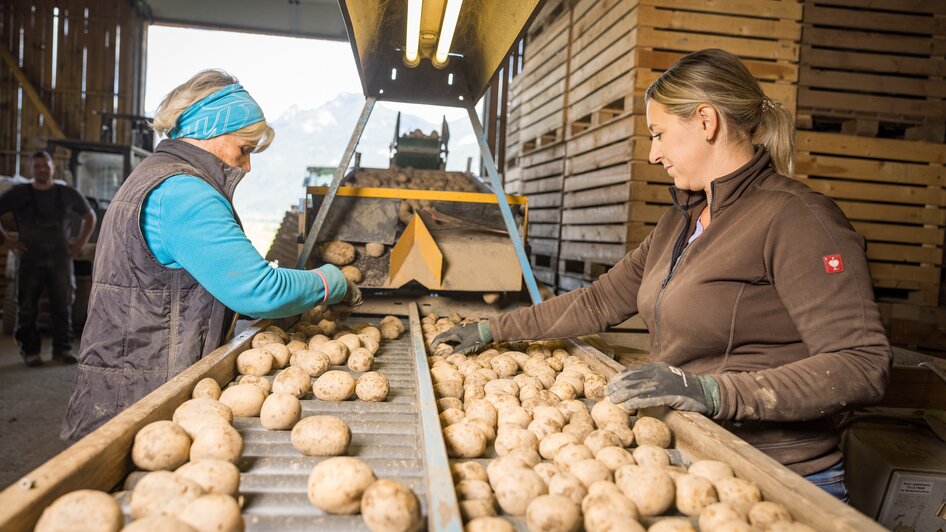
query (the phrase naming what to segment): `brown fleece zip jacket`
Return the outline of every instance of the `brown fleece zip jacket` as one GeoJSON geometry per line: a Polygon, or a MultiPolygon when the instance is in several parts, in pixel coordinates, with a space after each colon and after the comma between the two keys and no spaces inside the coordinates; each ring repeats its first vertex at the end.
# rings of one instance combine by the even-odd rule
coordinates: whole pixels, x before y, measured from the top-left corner
{"type": "Polygon", "coordinates": [[[855,232],[837,205],[800,182],[775,173],[765,150],[758,149],[753,159],[738,170],[712,182],[711,225],[689,246],[685,245],[706,202],[706,193],[670,189],[674,204],[641,245],[591,285],[535,305],[492,318],[489,323],[495,341],[562,338],[601,332],[639,312],[651,333],[653,358],[695,373],[712,375],[718,382],[722,401],[714,420],[802,476],[820,471],[840,461],[839,439],[830,415],[883,399],[893,358],[873,295],[863,237],[855,232]]]}

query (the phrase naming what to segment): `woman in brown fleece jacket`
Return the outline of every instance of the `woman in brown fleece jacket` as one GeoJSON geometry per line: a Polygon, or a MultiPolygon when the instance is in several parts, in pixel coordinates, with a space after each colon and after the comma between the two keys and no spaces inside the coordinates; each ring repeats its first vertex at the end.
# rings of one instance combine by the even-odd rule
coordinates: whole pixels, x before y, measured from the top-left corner
{"type": "Polygon", "coordinates": [[[793,178],[794,127],[791,115],[764,94],[756,80],[735,56],[720,50],[705,50],[684,56],[649,87],[646,93],[648,127],[652,135],[650,163],[662,164],[674,181],[669,193],[674,204],[640,246],[590,286],[477,324],[454,328],[433,340],[459,342],[456,352],[469,352],[491,342],[561,338],[601,332],[639,312],[651,333],[653,363],[637,365],[614,377],[607,388],[611,400],[633,409],[659,405],[706,414],[781,463],[844,501],[843,462],[831,416],[853,407],[879,401],[884,395],[892,357],[873,295],[863,237],[856,233],[835,203],[793,178]]]}

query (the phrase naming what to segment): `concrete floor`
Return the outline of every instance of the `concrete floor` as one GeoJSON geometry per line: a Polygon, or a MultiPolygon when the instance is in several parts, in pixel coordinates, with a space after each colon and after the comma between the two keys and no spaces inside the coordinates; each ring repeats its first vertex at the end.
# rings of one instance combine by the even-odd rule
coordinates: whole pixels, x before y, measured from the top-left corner
{"type": "Polygon", "coordinates": [[[18,347],[12,336],[0,335],[0,491],[67,447],[58,438],[60,426],[73,385],[75,366],[50,362],[51,352],[51,338],[43,338],[42,357],[46,365],[36,368],[27,367],[20,356],[18,347]]]}

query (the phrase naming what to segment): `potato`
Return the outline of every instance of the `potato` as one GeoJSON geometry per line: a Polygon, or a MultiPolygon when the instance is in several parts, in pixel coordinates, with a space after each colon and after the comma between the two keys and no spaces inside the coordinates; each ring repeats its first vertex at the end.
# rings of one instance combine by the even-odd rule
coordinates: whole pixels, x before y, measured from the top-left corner
{"type": "Polygon", "coordinates": [[[484,399],[475,399],[467,402],[464,409],[468,418],[481,419],[485,421],[491,425],[496,426],[498,419],[498,412],[492,404],[484,399]]]}
{"type": "Polygon", "coordinates": [[[473,500],[482,499],[491,500],[493,497],[493,492],[488,482],[481,480],[462,480],[456,484],[456,491],[457,495],[460,500],[473,500]]]}
{"type": "Polygon", "coordinates": [[[507,456],[508,457],[516,458],[524,462],[529,467],[533,467],[542,461],[541,457],[535,449],[524,447],[519,447],[511,450],[507,456]]]}
{"type": "Polygon", "coordinates": [[[256,334],[251,341],[251,347],[255,349],[270,343],[285,343],[283,339],[278,335],[272,332],[268,332],[264,331],[256,334]]]}
{"type": "Polygon", "coordinates": [[[187,433],[178,425],[171,421],[164,420],[151,423],[142,428],[135,436],[132,451],[132,462],[139,468],[146,471],[165,470],[172,470],[187,462],[191,440],[187,433]]]}
{"type": "Polygon", "coordinates": [[[450,464],[451,473],[456,483],[465,480],[479,480],[488,481],[488,479],[485,468],[480,464],[474,461],[468,461],[464,462],[454,462],[450,464]]]}
{"type": "MultiPolygon", "coordinates": [[[[588,495],[606,494],[617,495],[626,499],[621,491],[614,482],[605,480],[594,482],[588,489],[588,495]]],[[[635,508],[635,517],[636,515],[636,506],[635,508]]]]}
{"type": "MultiPolygon", "coordinates": [[[[315,351],[318,351],[321,346],[331,340],[330,338],[320,332],[311,336],[307,343],[307,349],[315,351]]],[[[321,328],[316,328],[320,331],[321,331],[321,328]]]]}
{"type": "Polygon", "coordinates": [[[728,503],[743,514],[748,513],[751,507],[762,500],[760,491],[754,483],[739,478],[733,477],[721,479],[714,483],[720,502],[724,502],[728,503]]]}
{"type": "Polygon", "coordinates": [[[328,356],[331,363],[334,366],[344,365],[348,358],[349,352],[347,345],[337,340],[331,340],[318,346],[318,351],[324,353],[328,356]]]}
{"type": "Polygon", "coordinates": [[[666,450],[660,447],[644,444],[635,448],[632,453],[634,459],[637,464],[643,467],[664,467],[670,465],[670,457],[666,450]]]}
{"type": "Polygon", "coordinates": [[[494,445],[497,455],[501,456],[505,456],[513,449],[520,447],[525,447],[538,450],[538,440],[536,436],[533,432],[524,429],[513,427],[498,430],[494,445]]]}
{"type": "Polygon", "coordinates": [[[526,521],[530,531],[567,532],[577,532],[581,527],[582,521],[578,504],[566,497],[558,495],[544,495],[535,498],[527,507],[526,516],[526,521]]]}
{"type": "Polygon", "coordinates": [[[684,474],[678,476],[674,479],[676,487],[676,507],[682,513],[689,516],[698,516],[704,508],[719,501],[718,500],[715,489],[709,480],[697,475],[684,474]]]}
{"type": "Polygon", "coordinates": [[[224,424],[229,426],[233,419],[232,410],[226,405],[218,401],[206,398],[197,398],[186,401],[175,410],[172,420],[184,429],[191,438],[195,438],[198,432],[209,425],[224,424]]]}
{"type": "Polygon", "coordinates": [[[343,420],[335,416],[321,415],[304,417],[293,428],[291,434],[291,444],[305,456],[338,456],[346,453],[351,442],[351,430],[343,420]]]}
{"type": "Polygon", "coordinates": [[[351,333],[343,333],[339,332],[336,341],[340,342],[345,345],[350,353],[355,350],[362,347],[361,341],[357,334],[351,333]]]}
{"type": "Polygon", "coordinates": [[[498,415],[498,424],[501,425],[507,423],[517,425],[524,429],[531,423],[532,417],[525,409],[520,406],[506,406],[502,408],[496,408],[498,415]]]}
{"type": "Polygon", "coordinates": [[[346,265],[341,268],[341,272],[346,279],[352,283],[357,284],[363,282],[363,274],[361,270],[356,266],[352,265],[346,265]]]}
{"type": "Polygon", "coordinates": [[[349,399],[354,395],[356,383],[354,377],[345,371],[333,370],[325,373],[317,379],[313,385],[313,394],[319,399],[325,401],[344,401],[349,399]]]}
{"type": "Polygon", "coordinates": [[[459,409],[451,408],[440,413],[439,418],[442,428],[463,421],[465,415],[463,411],[459,409]]]}
{"type": "Polygon", "coordinates": [[[708,505],[700,514],[699,519],[699,529],[702,531],[712,532],[718,526],[723,523],[734,521],[741,521],[745,522],[745,514],[729,504],[724,502],[708,505]]]}
{"type": "Polygon", "coordinates": [[[673,505],[675,497],[675,487],[672,479],[668,473],[661,469],[653,468],[634,468],[634,466],[626,466],[619,471],[624,473],[616,478],[616,483],[626,497],[633,501],[641,516],[652,516],[659,515],[667,511],[673,505]]]}
{"type": "Polygon", "coordinates": [[[361,400],[367,402],[382,402],[386,400],[390,389],[388,378],[384,375],[377,372],[370,371],[362,374],[357,380],[355,390],[357,397],[361,400]]]}
{"type": "Polygon", "coordinates": [[[748,512],[748,518],[750,523],[756,528],[762,530],[768,530],[775,522],[792,522],[792,517],[788,510],[778,503],[767,501],[762,501],[753,505],[748,512]]]}
{"type": "Polygon", "coordinates": [[[579,443],[578,439],[573,434],[559,433],[555,433],[547,436],[539,442],[539,452],[542,457],[549,460],[553,460],[560,449],[566,445],[579,443]]]}
{"type": "Polygon", "coordinates": [[[513,406],[521,406],[516,396],[500,392],[496,393],[486,393],[485,399],[491,403],[499,411],[506,407],[513,406]]]}
{"type": "Polygon", "coordinates": [[[365,251],[368,256],[375,258],[383,256],[385,252],[385,245],[380,242],[369,242],[365,244],[365,251]]]}
{"type": "Polygon", "coordinates": [[[494,486],[497,500],[503,511],[510,515],[523,515],[531,501],[539,496],[547,493],[547,486],[539,475],[531,469],[525,468],[512,468],[504,472],[494,486]]]}
{"type": "Polygon", "coordinates": [[[259,376],[268,374],[271,370],[273,366],[273,357],[269,352],[262,349],[249,349],[240,353],[237,359],[237,370],[242,375],[255,375],[259,376]]]}
{"type": "Polygon", "coordinates": [[[245,529],[240,507],[232,496],[220,494],[206,494],[192,501],[175,516],[181,521],[200,531],[241,532],[245,529]]]}
{"type": "Polygon", "coordinates": [[[291,349],[289,345],[277,343],[266,344],[259,349],[271,355],[272,359],[272,368],[277,369],[282,369],[288,364],[290,355],[292,354],[294,347],[296,351],[300,348],[304,348],[305,344],[296,340],[295,342],[289,342],[293,344],[291,349]]]}
{"type": "MultiPolygon", "coordinates": [[[[319,321],[317,325],[318,329],[322,332],[323,335],[331,337],[335,335],[338,330],[338,326],[336,322],[332,319],[327,319],[327,318],[319,321]]],[[[328,343],[327,341],[322,343],[328,343]]]]}
{"type": "Polygon", "coordinates": [[[646,532],[696,532],[696,530],[688,519],[682,518],[667,518],[656,521],[646,532]]]}
{"type": "Polygon", "coordinates": [[[569,468],[569,472],[577,477],[587,487],[599,480],[612,480],[612,475],[611,470],[603,464],[594,459],[584,459],[570,464],[569,468]]]}
{"type": "Polygon", "coordinates": [[[443,429],[443,433],[448,455],[455,458],[476,458],[480,456],[485,452],[487,444],[487,439],[483,431],[474,425],[467,423],[455,423],[443,429]]]}
{"type": "Polygon", "coordinates": [[[130,512],[132,519],[137,519],[151,515],[166,513],[171,514],[175,511],[183,508],[189,502],[204,494],[203,489],[193,481],[180,477],[169,471],[156,471],[147,474],[140,478],[136,484],[132,493],[130,503],[130,512]]]}
{"type": "Polygon", "coordinates": [[[263,427],[269,430],[289,430],[299,421],[302,411],[301,403],[296,396],[288,393],[275,393],[266,398],[262,406],[260,414],[260,420],[263,427]]]}
{"type": "Polygon", "coordinates": [[[393,325],[387,324],[382,323],[380,327],[381,334],[383,339],[390,340],[395,340],[399,338],[403,331],[398,327],[393,325]]]}
{"type": "Polygon", "coordinates": [[[220,396],[221,392],[220,386],[214,378],[204,378],[197,383],[192,393],[192,398],[208,398],[214,400],[218,400],[220,396]]]}
{"type": "Polygon", "coordinates": [[[607,380],[600,375],[594,374],[585,378],[583,383],[584,387],[584,396],[595,401],[600,401],[604,399],[606,395],[607,380]]]}
{"type": "Polygon", "coordinates": [[[733,470],[729,464],[723,462],[712,460],[700,460],[692,463],[688,470],[688,473],[705,477],[715,484],[718,481],[725,478],[730,478],[734,476],[733,470]]]}
{"type": "Polygon", "coordinates": [[[635,438],[632,428],[626,425],[612,423],[607,425],[603,428],[613,433],[620,439],[620,446],[627,448],[632,446],[634,444],[635,438]]]}
{"type": "Polygon", "coordinates": [[[257,386],[263,393],[264,397],[269,395],[271,392],[272,384],[265,376],[244,375],[238,380],[238,384],[249,384],[257,386]]]}
{"type": "Polygon", "coordinates": [[[497,515],[495,504],[495,497],[488,499],[483,499],[463,500],[459,501],[460,513],[464,521],[470,521],[477,518],[484,517],[492,517],[497,515]]]}
{"type": "Polygon", "coordinates": [[[638,523],[638,512],[633,502],[618,491],[614,492],[602,492],[589,494],[581,503],[581,507],[584,518],[583,523],[586,532],[644,532],[644,527],[638,523]]]}
{"type": "Polygon", "coordinates": [[[207,493],[214,493],[228,495],[235,497],[239,495],[240,475],[239,469],[231,462],[213,459],[204,459],[186,463],[175,471],[176,476],[188,479],[196,483],[207,493]]]}
{"type": "Polygon", "coordinates": [[[433,389],[436,397],[440,398],[445,397],[453,397],[459,400],[462,400],[464,396],[464,390],[461,382],[457,381],[446,381],[433,384],[433,389]]]}
{"type": "Polygon", "coordinates": [[[153,515],[133,521],[123,528],[121,532],[197,532],[193,527],[175,518],[165,515],[153,515]]]}
{"type": "Polygon", "coordinates": [[[374,361],[374,356],[368,349],[359,347],[352,351],[348,358],[347,365],[351,371],[362,372],[370,371],[374,361]]]}
{"type": "Polygon", "coordinates": [[[548,390],[562,400],[570,400],[575,399],[580,396],[573,385],[568,383],[556,383],[548,390]]]}
{"type": "MultiPolygon", "coordinates": [[[[551,462],[541,462],[533,465],[533,470],[540,475],[544,482],[548,485],[554,477],[563,473],[551,462]]],[[[580,481],[575,480],[580,484],[580,481]]]]}
{"type": "Polygon", "coordinates": [[[346,457],[334,457],[322,461],[315,465],[308,478],[308,497],[312,504],[324,511],[333,514],[356,514],[360,509],[361,499],[364,492],[376,479],[370,467],[364,462],[356,458],[346,457]]]}
{"type": "Polygon", "coordinates": [[[341,241],[330,241],[320,245],[320,253],[323,260],[336,266],[342,266],[350,264],[355,260],[355,247],[348,243],[341,241]]]}
{"type": "Polygon", "coordinates": [[[117,501],[110,495],[104,492],[95,490],[77,490],[65,494],[59,497],[50,505],[44,509],[34,530],[36,532],[71,532],[77,529],[77,524],[81,523],[82,530],[93,532],[118,532],[124,526],[124,517],[117,501]]]}
{"type": "Polygon", "coordinates": [[[220,398],[220,402],[228,406],[236,417],[254,417],[259,416],[263,401],[265,400],[265,395],[261,389],[257,386],[252,384],[238,384],[224,389],[220,398]]]}
{"type": "Polygon", "coordinates": [[[591,410],[591,415],[597,427],[602,428],[611,423],[629,425],[629,415],[621,406],[611,403],[609,399],[605,399],[596,403],[591,410]]]}
{"type": "Polygon", "coordinates": [[[278,373],[273,382],[272,393],[287,393],[300,398],[304,397],[309,390],[311,385],[311,380],[307,372],[301,368],[296,366],[291,366],[278,373]]]}
{"type": "Polygon", "coordinates": [[[576,476],[570,473],[559,473],[551,478],[547,483],[548,487],[548,494],[555,495],[564,496],[568,498],[576,504],[581,504],[581,502],[587,494],[587,488],[576,476]]]}
{"type": "MultiPolygon", "coordinates": [[[[475,518],[467,523],[464,529],[465,532],[514,532],[516,528],[506,520],[500,517],[484,517],[475,518]]],[[[484,297],[491,294],[485,294],[484,297]]]]}
{"type": "Polygon", "coordinates": [[[531,469],[528,463],[517,457],[506,456],[491,460],[487,465],[486,470],[489,482],[495,491],[500,480],[507,472],[513,469],[531,469]]]}
{"type": "Polygon", "coordinates": [[[576,463],[581,460],[589,459],[593,458],[593,454],[587,447],[582,444],[567,444],[560,448],[553,461],[562,471],[569,471],[571,464],[576,463]]]}
{"type": "Polygon", "coordinates": [[[652,417],[643,416],[638,418],[633,427],[633,431],[638,445],[653,445],[664,448],[669,448],[671,441],[671,432],[668,426],[661,421],[652,417]]]}
{"type": "MultiPolygon", "coordinates": [[[[380,345],[379,340],[376,340],[374,337],[362,334],[359,334],[359,338],[362,344],[362,346],[374,355],[376,355],[379,349],[380,345]]],[[[380,337],[380,332],[378,334],[380,337]]]]}
{"type": "Polygon", "coordinates": [[[242,455],[243,447],[243,439],[239,432],[229,425],[211,425],[202,429],[194,439],[190,449],[190,460],[194,461],[206,459],[215,459],[227,461],[236,464],[242,455]]]}
{"type": "Polygon", "coordinates": [[[529,425],[527,429],[535,434],[538,440],[540,440],[550,435],[557,433],[561,430],[561,425],[558,425],[553,419],[547,418],[535,418],[529,425]]]}
{"type": "Polygon", "coordinates": [[[293,354],[291,364],[305,371],[308,377],[318,377],[325,373],[332,365],[330,358],[323,351],[301,350],[293,354]]]}
{"type": "Polygon", "coordinates": [[[385,479],[381,479],[370,485],[364,493],[361,502],[361,513],[366,524],[374,532],[399,532],[414,531],[420,529],[422,525],[420,502],[411,489],[396,481],[385,479]]]}
{"type": "Polygon", "coordinates": [[[583,441],[588,436],[595,430],[594,426],[590,423],[580,422],[572,422],[567,424],[562,428],[562,432],[570,434],[576,437],[579,441],[583,441]]]}
{"type": "Polygon", "coordinates": [[[454,397],[444,397],[436,400],[436,404],[439,411],[442,411],[451,408],[463,409],[463,402],[458,399],[454,397]]]}
{"type": "Polygon", "coordinates": [[[504,393],[515,396],[519,391],[519,387],[513,379],[504,378],[490,381],[485,384],[484,388],[487,393],[504,393]]]}
{"type": "Polygon", "coordinates": [[[501,377],[512,377],[518,372],[519,368],[518,364],[513,357],[505,354],[501,354],[492,358],[490,361],[490,367],[501,377]]]}
{"type": "Polygon", "coordinates": [[[584,445],[595,454],[601,449],[605,447],[616,446],[623,446],[622,442],[616,434],[606,429],[598,429],[587,436],[583,441],[584,445]]]}
{"type": "Polygon", "coordinates": [[[613,472],[626,465],[634,465],[636,463],[631,453],[622,447],[614,446],[600,448],[595,454],[595,458],[613,472]]]}
{"type": "Polygon", "coordinates": [[[565,415],[556,407],[550,406],[536,406],[533,410],[533,419],[548,419],[552,421],[560,427],[564,426],[566,423],[565,415]]]}

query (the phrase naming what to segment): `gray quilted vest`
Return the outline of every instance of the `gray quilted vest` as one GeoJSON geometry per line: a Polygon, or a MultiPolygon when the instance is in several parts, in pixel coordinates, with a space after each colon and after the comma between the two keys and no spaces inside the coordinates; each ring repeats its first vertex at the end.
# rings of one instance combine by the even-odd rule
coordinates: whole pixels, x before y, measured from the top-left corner
{"type": "Polygon", "coordinates": [[[107,208],[97,243],[87,321],[82,336],[73,393],[68,406],[60,436],[67,443],[75,442],[220,346],[232,313],[184,270],[164,267],[155,258],[146,244],[139,222],[144,201],[150,192],[167,178],[179,174],[195,175],[210,184],[232,204],[233,191],[244,174],[242,169],[231,167],[209,152],[179,140],[165,140],[130,175],[107,208]]]}

